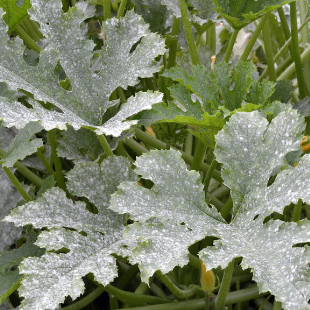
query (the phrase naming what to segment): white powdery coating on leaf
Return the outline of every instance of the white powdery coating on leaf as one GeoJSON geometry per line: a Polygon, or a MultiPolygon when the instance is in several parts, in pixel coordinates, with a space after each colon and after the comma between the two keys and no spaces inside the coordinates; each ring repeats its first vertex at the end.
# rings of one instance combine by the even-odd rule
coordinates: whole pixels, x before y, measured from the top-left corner
{"type": "Polygon", "coordinates": [[[244,198],[254,189],[262,186],[266,186],[271,174],[274,169],[279,167],[284,164],[284,157],[288,152],[300,149],[301,134],[304,127],[304,123],[302,119],[295,110],[288,109],[281,113],[268,126],[268,121],[263,117],[257,111],[248,113],[237,113],[233,115],[228,123],[224,128],[216,137],[217,143],[215,153],[218,162],[223,163],[222,176],[224,180],[224,184],[231,188],[231,193],[234,203],[234,212],[236,212],[244,198]]]}
{"type": "Polygon", "coordinates": [[[176,265],[182,267],[188,263],[188,247],[203,237],[205,235],[197,235],[197,231],[191,231],[184,225],[174,225],[170,223],[134,223],[134,224],[127,226],[124,232],[124,238],[128,239],[126,251],[124,251],[124,256],[129,255],[129,261],[133,264],[138,263],[141,274],[141,280],[146,283],[148,283],[148,279],[159,269],[163,274],[170,272],[176,265]]]}
{"type": "Polygon", "coordinates": [[[81,278],[89,273],[93,273],[96,281],[104,285],[110,283],[117,275],[116,259],[111,255],[118,246],[118,238],[107,240],[101,233],[88,233],[86,237],[74,231],[62,229],[53,229],[49,232],[42,232],[36,244],[47,249],[57,249],[63,247],[71,250],[66,254],[47,253],[39,258],[28,258],[20,265],[20,271],[28,275],[23,279],[20,294],[25,297],[21,309],[30,309],[34,310],[51,309],[55,309],[69,294],[74,300],[84,292],[84,284],[81,278]]]}
{"type": "Polygon", "coordinates": [[[100,214],[94,214],[86,210],[86,204],[83,202],[74,202],[66,197],[66,193],[59,188],[55,187],[46,192],[36,200],[14,209],[10,213],[5,219],[5,221],[14,222],[16,226],[22,226],[30,224],[37,228],[41,228],[46,227],[50,228],[55,227],[68,227],[73,228],[79,231],[92,232],[107,232],[111,233],[113,231],[119,232],[122,226],[122,223],[119,216],[114,215],[111,211],[103,212],[100,214]]]}
{"type": "Polygon", "coordinates": [[[155,183],[151,189],[147,189],[134,182],[122,183],[116,193],[112,195],[110,208],[120,213],[130,213],[131,218],[141,222],[130,225],[125,229],[124,238],[128,240],[127,248],[122,250],[123,256],[128,256],[131,262],[139,264],[142,280],[146,282],[149,277],[157,270],[166,273],[173,269],[176,265],[183,266],[188,263],[188,247],[195,242],[204,238],[208,233],[213,234],[218,223],[224,221],[216,210],[207,206],[205,202],[203,187],[201,183],[199,173],[195,171],[188,171],[185,163],[181,158],[181,153],[173,150],[164,150],[160,151],[152,151],[148,154],[143,155],[136,160],[136,173],[155,183]]]}
{"type": "Polygon", "coordinates": [[[147,99],[142,100],[140,104],[136,103],[135,107],[126,108],[120,116],[116,117],[105,127],[100,126],[101,118],[108,108],[117,103],[108,101],[110,94],[119,86],[125,88],[129,85],[133,86],[139,82],[138,77],[151,77],[154,73],[159,71],[160,67],[154,58],[165,53],[164,41],[159,35],[150,33],[142,18],[131,11],[119,20],[115,18],[106,22],[103,26],[107,35],[105,50],[93,52],[94,43],[86,38],[87,29],[83,22],[85,18],[82,11],[75,7],[63,14],[61,1],[42,1],[34,0],[32,4],[32,8],[29,12],[32,18],[40,23],[41,30],[48,42],[48,46],[41,51],[39,63],[35,66],[31,66],[25,62],[23,58],[24,46],[18,38],[11,42],[6,35],[6,24],[0,20],[0,44],[4,47],[0,56],[0,81],[6,82],[11,89],[23,89],[33,94],[35,99],[52,103],[61,111],[49,111],[35,103],[30,102],[34,109],[29,109],[17,102],[11,102],[6,98],[0,98],[0,119],[4,120],[6,126],[15,126],[22,129],[29,121],[39,121],[46,131],[55,128],[66,129],[68,124],[77,129],[83,126],[97,129],[99,133],[115,134],[119,136],[122,131],[129,128],[134,122],[122,122],[128,117],[144,109],[149,109],[152,102],[152,96],[147,99]],[[64,70],[70,82],[72,90],[68,91],[61,87],[58,76],[53,72],[58,61],[64,70]],[[100,71],[95,73],[91,66],[94,53],[99,54],[100,71]],[[131,51],[134,43],[138,43],[133,51],[131,51]]]}
{"type": "Polygon", "coordinates": [[[131,169],[129,160],[123,157],[109,156],[100,165],[95,162],[77,164],[67,175],[68,182],[67,185],[69,191],[74,194],[85,197],[98,208],[99,212],[112,212],[111,210],[107,211],[109,204],[111,195],[116,191],[121,182],[137,180],[137,176],[131,169]]]}
{"type": "Polygon", "coordinates": [[[131,121],[124,121],[129,117],[138,113],[143,110],[147,110],[151,109],[153,104],[161,102],[164,94],[157,92],[152,93],[150,92],[138,92],[134,97],[130,97],[126,103],[122,105],[121,110],[113,117],[106,122],[103,126],[98,128],[95,132],[99,134],[105,133],[107,135],[112,135],[116,137],[121,135],[122,131],[129,129],[131,125],[137,124],[135,123],[139,122],[135,120],[131,121]]]}

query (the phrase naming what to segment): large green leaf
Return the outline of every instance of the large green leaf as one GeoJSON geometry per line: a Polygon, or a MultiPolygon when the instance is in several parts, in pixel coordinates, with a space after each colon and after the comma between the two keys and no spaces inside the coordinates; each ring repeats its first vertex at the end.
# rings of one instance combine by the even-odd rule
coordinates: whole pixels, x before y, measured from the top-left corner
{"type": "Polygon", "coordinates": [[[19,293],[25,298],[22,303],[21,309],[53,309],[69,295],[74,299],[84,292],[84,285],[82,277],[93,272],[96,281],[104,285],[110,283],[117,275],[116,259],[110,254],[122,251],[122,240],[121,231],[123,227],[123,218],[111,210],[107,210],[110,195],[116,190],[121,180],[132,180],[136,178],[130,170],[128,160],[122,157],[108,158],[100,165],[94,163],[78,164],[73,171],[69,173],[69,180],[68,187],[81,196],[85,195],[91,202],[98,203],[96,210],[100,212],[96,214],[89,212],[84,202],[79,201],[75,203],[66,197],[65,192],[55,187],[47,191],[35,201],[31,202],[12,210],[5,220],[13,222],[17,225],[25,225],[31,222],[35,228],[50,228],[39,235],[36,245],[46,248],[47,253],[39,258],[26,258],[19,267],[21,273],[25,274],[19,293]],[[91,181],[86,184],[74,179],[78,173],[83,173],[83,180],[91,181]],[[69,249],[69,253],[54,253],[61,249],[69,249]],[[93,195],[97,191],[98,197],[93,195]],[[110,184],[107,180],[113,180],[110,184]],[[101,169],[104,169],[104,176],[101,169]]]}
{"type": "Polygon", "coordinates": [[[117,136],[135,122],[134,121],[124,122],[126,118],[145,109],[151,109],[151,104],[161,102],[162,95],[157,92],[140,92],[134,97],[130,97],[117,114],[105,124],[101,124],[102,117],[109,107],[115,105],[119,101],[109,101],[109,96],[119,86],[125,88],[139,83],[138,77],[150,77],[155,72],[159,71],[161,66],[153,59],[165,52],[164,41],[158,35],[151,33],[141,17],[130,11],[124,18],[107,20],[103,25],[104,32],[106,36],[104,49],[97,51],[93,51],[94,43],[86,38],[86,28],[83,22],[86,17],[77,7],[71,8],[67,13],[63,14],[61,1],[46,1],[32,0],[32,8],[29,12],[32,18],[40,23],[42,33],[48,41],[48,45],[40,54],[39,63],[35,66],[28,65],[23,58],[24,47],[21,40],[17,39],[12,42],[5,33],[6,29],[4,22],[0,23],[0,40],[2,48],[0,56],[0,81],[6,82],[11,89],[23,89],[33,94],[35,99],[51,103],[59,109],[48,110],[36,101],[30,100],[33,109],[26,108],[18,102],[11,102],[6,98],[0,98],[0,118],[4,120],[6,126],[24,127],[29,121],[39,121],[46,130],[54,128],[66,129],[66,124],[70,124],[76,129],[84,126],[94,128],[98,134],[105,133],[117,136]],[[54,74],[54,68],[59,62],[70,82],[72,91],[65,90],[60,84],[58,76],[54,74]],[[91,66],[96,56],[98,60],[91,66]]]}
{"type": "Polygon", "coordinates": [[[219,238],[212,247],[207,247],[198,254],[208,270],[220,266],[224,269],[233,258],[242,256],[242,267],[253,269],[253,279],[257,282],[261,292],[270,291],[282,305],[284,309],[294,310],[299,309],[310,309],[308,302],[310,295],[310,282],[309,269],[310,255],[308,247],[295,247],[294,245],[310,241],[310,221],[304,220],[297,223],[287,223],[271,220],[265,223],[264,219],[274,212],[281,213],[286,206],[300,198],[305,202],[310,203],[310,182],[308,176],[310,172],[310,156],[306,155],[302,158],[296,168],[288,165],[285,160],[286,155],[300,148],[301,134],[305,125],[295,110],[288,108],[275,117],[270,124],[260,112],[238,112],[232,116],[225,127],[216,137],[217,143],[215,153],[218,161],[223,163],[223,178],[226,185],[230,188],[234,203],[234,217],[230,223],[225,222],[215,208],[207,207],[199,174],[192,171],[187,171],[184,163],[181,159],[181,154],[175,151],[153,151],[136,159],[136,173],[153,182],[154,186],[150,190],[133,183],[123,183],[112,197],[110,208],[120,213],[129,213],[131,218],[137,222],[125,228],[124,236],[130,241],[127,249],[130,260],[139,264],[144,281],[157,270],[165,272],[177,265],[184,265],[187,261],[185,248],[208,235],[219,238]],[[273,185],[267,186],[270,176],[278,173],[273,185]],[[173,247],[173,255],[166,247],[173,247]]]}
{"type": "Polygon", "coordinates": [[[254,0],[213,0],[217,7],[216,11],[222,15],[231,25],[234,29],[239,29],[252,22],[267,12],[269,12],[287,3],[291,2],[296,0],[258,0],[260,1],[254,0]]]}

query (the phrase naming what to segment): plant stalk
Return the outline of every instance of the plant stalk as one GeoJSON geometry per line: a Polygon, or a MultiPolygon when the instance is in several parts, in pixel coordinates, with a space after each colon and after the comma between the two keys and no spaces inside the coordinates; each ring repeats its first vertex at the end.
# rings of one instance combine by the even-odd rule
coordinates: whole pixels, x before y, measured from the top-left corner
{"type": "Polygon", "coordinates": [[[199,63],[199,59],[196,47],[191,28],[191,24],[189,19],[187,6],[185,0],[179,0],[179,5],[181,12],[181,14],[183,25],[185,32],[188,45],[191,58],[193,66],[194,65],[198,65],[199,63]]]}
{"type": "Polygon", "coordinates": [[[42,50],[40,46],[28,35],[26,31],[24,31],[20,25],[17,25],[14,30],[20,37],[23,41],[24,43],[28,48],[33,50],[37,52],[38,54],[42,50]]]}
{"type": "Polygon", "coordinates": [[[174,17],[173,22],[171,34],[172,38],[169,47],[169,49],[168,66],[166,67],[170,68],[176,65],[176,57],[178,41],[178,36],[180,25],[180,18],[178,18],[174,17]]]}
{"type": "Polygon", "coordinates": [[[269,78],[269,80],[274,81],[276,81],[276,76],[273,58],[273,54],[272,49],[270,35],[270,30],[269,19],[270,13],[266,13],[267,19],[266,17],[266,21],[263,26],[262,30],[264,46],[265,53],[266,55],[267,63],[269,78]]]}
{"type": "Polygon", "coordinates": [[[111,18],[111,1],[109,0],[103,0],[104,10],[104,21],[106,21],[106,20],[111,18]]]}
{"type": "Polygon", "coordinates": [[[113,153],[104,135],[97,135],[97,137],[104,151],[107,156],[113,156],[113,153]]]}
{"type": "Polygon", "coordinates": [[[248,43],[241,57],[241,60],[245,62],[250,54],[252,50],[254,45],[258,38],[260,33],[261,33],[263,27],[266,22],[266,20],[268,17],[266,13],[260,20],[248,43]]]}
{"type": "Polygon", "coordinates": [[[64,190],[66,190],[66,188],[64,178],[63,176],[61,163],[57,153],[57,144],[53,130],[49,130],[51,131],[48,131],[48,135],[50,143],[51,148],[51,152],[55,167],[55,177],[59,187],[64,190]]]}
{"type": "Polygon", "coordinates": [[[236,41],[237,36],[239,32],[239,30],[235,30],[230,38],[228,46],[226,50],[224,58],[224,62],[228,63],[233,49],[234,45],[236,41]]]}
{"type": "MultiPolygon", "coordinates": [[[[166,304],[152,305],[137,307],[123,308],[123,310],[200,310],[204,308],[205,302],[205,297],[200,299],[194,299],[187,301],[166,304]]],[[[231,292],[227,294],[226,305],[231,305],[239,302],[251,300],[269,293],[260,294],[256,286],[250,288],[244,289],[237,291],[231,292]]],[[[210,307],[215,307],[215,301],[210,302],[210,307]]]]}
{"type": "MultiPolygon", "coordinates": [[[[225,270],[222,280],[220,288],[217,296],[215,300],[215,302],[216,310],[224,310],[225,308],[225,304],[228,292],[230,287],[231,281],[232,276],[234,268],[234,260],[232,260],[228,265],[225,270]]],[[[240,292],[240,291],[241,290],[237,291],[240,292]]]]}
{"type": "MultiPolygon", "coordinates": [[[[41,187],[42,185],[43,180],[38,176],[35,174],[21,163],[18,161],[12,166],[14,167],[18,170],[17,171],[30,181],[32,183],[38,187],[41,187]]],[[[0,155],[4,157],[6,154],[6,152],[1,149],[0,150],[0,155]]]]}
{"type": "Polygon", "coordinates": [[[13,184],[18,191],[26,202],[28,202],[32,200],[28,193],[25,190],[21,184],[15,176],[11,171],[10,169],[4,166],[2,167],[5,172],[10,179],[13,184]]]}
{"type": "Polygon", "coordinates": [[[86,307],[101,295],[105,290],[105,288],[101,285],[96,288],[96,289],[86,296],[78,301],[68,306],[61,308],[63,310],[78,310],[83,309],[86,307]]]}
{"type": "Polygon", "coordinates": [[[117,14],[117,19],[121,19],[119,18],[122,17],[124,15],[125,7],[126,9],[127,0],[121,0],[120,6],[119,6],[117,14]]]}
{"type": "Polygon", "coordinates": [[[217,165],[217,162],[215,157],[214,157],[208,170],[205,177],[204,182],[204,187],[205,193],[207,193],[212,176],[215,169],[217,165]]]}
{"type": "Polygon", "coordinates": [[[199,139],[196,148],[194,154],[193,162],[191,166],[191,170],[195,170],[198,171],[202,162],[203,162],[204,157],[207,149],[207,145],[202,142],[199,139]]]}
{"type": "Polygon", "coordinates": [[[299,49],[298,35],[297,18],[297,10],[296,3],[295,1],[290,3],[290,9],[291,25],[292,47],[293,55],[294,63],[295,61],[297,80],[298,82],[299,94],[301,98],[302,99],[307,96],[308,92],[306,86],[304,78],[302,64],[299,49]]]}

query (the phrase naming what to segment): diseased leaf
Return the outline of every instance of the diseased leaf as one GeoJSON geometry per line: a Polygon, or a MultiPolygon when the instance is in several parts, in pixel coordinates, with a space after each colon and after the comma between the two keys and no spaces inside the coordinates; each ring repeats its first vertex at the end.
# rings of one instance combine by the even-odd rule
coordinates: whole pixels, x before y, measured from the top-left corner
{"type": "Polygon", "coordinates": [[[258,0],[260,1],[254,0],[213,0],[217,7],[216,11],[222,15],[230,24],[233,28],[237,29],[241,29],[246,25],[252,22],[266,13],[271,11],[287,3],[294,1],[295,0],[258,0]]]}
{"type": "Polygon", "coordinates": [[[158,270],[166,273],[171,270],[177,265],[183,266],[188,263],[187,247],[201,239],[208,233],[212,234],[214,225],[219,221],[224,221],[216,211],[207,207],[199,174],[195,171],[188,171],[185,164],[181,159],[181,153],[171,150],[169,151],[153,151],[138,158],[136,162],[136,173],[144,178],[152,181],[155,185],[149,190],[140,186],[136,182],[124,183],[120,186],[118,191],[112,195],[110,208],[120,213],[130,213],[130,218],[140,222],[128,226],[125,231],[125,235],[131,241],[128,245],[128,251],[131,251],[129,258],[132,263],[138,263],[140,268],[143,281],[147,282],[148,277],[158,270]],[[174,249],[173,254],[170,248],[174,249]]]}
{"type": "Polygon", "coordinates": [[[68,183],[68,189],[72,194],[86,197],[92,203],[98,208],[100,212],[104,212],[109,205],[110,196],[117,190],[117,186],[123,181],[124,177],[129,180],[137,180],[137,176],[132,171],[129,167],[129,163],[127,159],[123,157],[116,157],[108,156],[99,166],[97,162],[81,163],[77,164],[67,175],[68,183]]]}
{"type": "Polygon", "coordinates": [[[23,244],[20,248],[7,251],[0,252],[0,303],[6,299],[19,287],[22,277],[22,276],[17,269],[10,269],[13,267],[19,265],[22,260],[27,257],[34,256],[42,256],[46,250],[40,248],[32,243],[36,240],[36,235],[32,232],[28,232],[26,235],[27,242],[23,244]]]}
{"type": "Polygon", "coordinates": [[[47,252],[41,258],[27,258],[20,266],[20,272],[25,275],[19,290],[20,295],[25,298],[22,303],[21,309],[55,309],[69,294],[74,300],[84,292],[84,285],[82,277],[93,272],[96,281],[104,285],[110,283],[117,275],[116,259],[111,254],[122,252],[123,243],[121,233],[123,226],[123,218],[114,212],[107,209],[110,195],[115,191],[121,180],[134,180],[133,175],[129,168],[130,163],[127,159],[120,157],[108,157],[100,166],[96,163],[78,164],[74,170],[69,173],[69,181],[68,185],[80,194],[88,197],[91,202],[98,203],[98,214],[92,213],[86,209],[86,203],[79,201],[75,203],[60,189],[55,187],[47,191],[36,200],[14,209],[6,219],[13,222],[17,225],[25,225],[30,222],[36,228],[48,227],[49,231],[41,232],[35,245],[46,248],[47,252]],[[85,189],[83,183],[71,180],[78,172],[83,172],[83,180],[91,181],[85,189]],[[69,253],[54,253],[61,249],[68,249],[69,253]],[[94,192],[98,192],[98,197],[94,196],[94,192]],[[105,169],[104,176],[101,169],[105,169]],[[111,184],[107,180],[114,180],[111,184]],[[93,190],[89,195],[89,189],[93,190]]]}
{"type": "Polygon", "coordinates": [[[20,130],[14,140],[10,144],[7,153],[0,162],[3,166],[8,167],[13,167],[13,166],[17,160],[21,159],[21,160],[37,151],[37,149],[43,146],[43,141],[37,138],[33,139],[32,138],[34,134],[39,132],[42,130],[42,126],[37,123],[28,123],[24,128],[20,130]]]}
{"type": "Polygon", "coordinates": [[[304,122],[294,109],[288,108],[276,116],[269,124],[262,114],[256,111],[247,113],[239,112],[232,115],[226,126],[217,134],[215,154],[217,161],[223,164],[222,176],[224,180],[224,184],[230,188],[234,204],[234,217],[230,223],[226,223],[215,208],[207,207],[199,175],[195,172],[186,170],[186,166],[176,151],[153,151],[138,158],[136,162],[136,173],[155,183],[150,190],[133,183],[123,183],[112,197],[110,208],[120,213],[129,213],[135,223],[126,227],[124,235],[128,241],[127,254],[131,262],[138,263],[145,282],[156,270],[165,272],[177,265],[183,265],[187,262],[186,255],[186,248],[198,240],[208,236],[216,237],[214,245],[201,250],[199,254],[207,270],[220,266],[224,269],[233,258],[242,257],[242,269],[252,268],[253,278],[257,283],[261,292],[270,291],[286,310],[303,310],[310,309],[308,302],[310,295],[310,282],[309,269],[310,255],[308,247],[298,247],[294,245],[309,242],[310,238],[310,221],[304,220],[297,223],[286,223],[272,219],[265,223],[263,219],[275,212],[282,213],[285,207],[291,203],[296,203],[300,197],[306,203],[310,203],[310,182],[308,176],[310,172],[310,155],[305,155],[294,169],[285,162],[286,155],[299,149],[304,122]],[[166,249],[165,242],[175,249],[172,257],[166,249]],[[275,181],[267,187],[270,176],[277,173],[275,181]]]}
{"type": "MultiPolygon", "coordinates": [[[[285,164],[285,155],[291,151],[295,151],[300,149],[301,134],[304,128],[304,123],[302,119],[296,112],[290,109],[280,113],[269,125],[267,120],[260,114],[256,112],[237,114],[239,117],[232,117],[226,128],[218,134],[215,154],[218,162],[223,163],[223,174],[224,184],[231,189],[231,196],[234,202],[234,213],[240,212],[239,208],[243,207],[247,205],[244,200],[254,188],[265,187],[273,171],[285,164]],[[232,142],[234,146],[232,149],[232,142]]],[[[302,192],[298,190],[298,196],[302,192]]]]}
{"type": "Polygon", "coordinates": [[[104,49],[99,51],[93,51],[94,43],[86,38],[86,28],[83,22],[87,17],[76,7],[71,8],[67,13],[63,14],[61,1],[44,1],[32,0],[32,8],[29,12],[32,18],[40,23],[41,29],[48,42],[47,46],[40,54],[40,62],[35,66],[31,66],[24,61],[23,56],[24,47],[18,38],[13,41],[8,42],[4,22],[0,23],[0,41],[3,48],[0,58],[0,65],[1,69],[0,80],[6,82],[11,89],[23,89],[33,94],[35,99],[51,103],[58,108],[50,111],[35,101],[31,100],[32,109],[27,108],[18,102],[11,102],[6,98],[0,98],[0,117],[7,127],[14,126],[21,128],[31,121],[39,121],[45,130],[49,130],[53,128],[66,129],[66,125],[71,124],[76,130],[83,126],[95,129],[98,134],[106,133],[117,136],[135,122],[123,122],[128,117],[144,109],[150,109],[153,104],[161,101],[161,95],[157,92],[138,93],[135,97],[130,97],[119,115],[115,115],[106,125],[101,126],[101,119],[109,107],[115,105],[118,101],[109,101],[109,96],[119,86],[125,89],[129,86],[133,86],[139,82],[138,77],[150,77],[155,72],[159,71],[160,67],[154,59],[165,52],[164,41],[157,35],[150,32],[140,16],[131,11],[119,20],[115,18],[107,21],[103,25],[105,36],[106,34],[104,49]],[[72,91],[65,90],[60,84],[58,76],[54,74],[54,69],[59,62],[70,82],[72,91]],[[94,68],[90,67],[94,57],[98,58],[94,68]]]}

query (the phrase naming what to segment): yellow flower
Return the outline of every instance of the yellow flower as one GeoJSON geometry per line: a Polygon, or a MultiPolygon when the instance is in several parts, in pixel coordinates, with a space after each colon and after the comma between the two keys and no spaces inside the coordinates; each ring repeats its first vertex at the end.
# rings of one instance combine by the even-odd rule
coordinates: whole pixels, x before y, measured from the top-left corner
{"type": "Polygon", "coordinates": [[[214,274],[212,270],[209,270],[207,271],[205,266],[201,260],[201,275],[200,280],[202,289],[206,292],[210,294],[214,289],[215,287],[215,283],[216,279],[214,274]]]}

